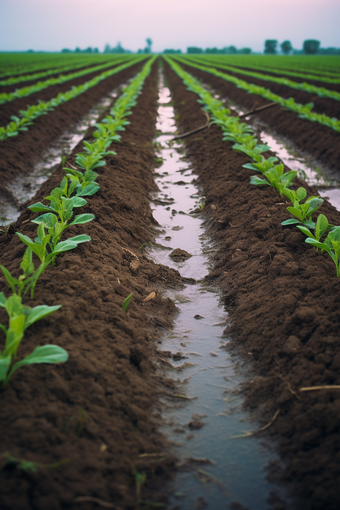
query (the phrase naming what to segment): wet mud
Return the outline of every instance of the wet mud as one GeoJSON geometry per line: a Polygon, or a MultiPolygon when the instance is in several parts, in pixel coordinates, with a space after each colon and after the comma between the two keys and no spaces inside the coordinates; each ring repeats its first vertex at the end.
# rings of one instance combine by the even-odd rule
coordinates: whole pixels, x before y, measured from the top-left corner
{"type": "Polygon", "coordinates": [[[47,147],[65,131],[77,123],[95,105],[107,94],[111,92],[118,86],[128,81],[140,69],[142,64],[136,64],[104,80],[94,87],[68,102],[62,104],[46,115],[41,116],[35,120],[33,125],[29,127],[28,131],[22,132],[17,136],[8,139],[0,143],[0,180],[2,185],[5,185],[16,177],[23,173],[30,173],[47,147]]]}
{"type": "MultiPolygon", "coordinates": [[[[20,357],[28,354],[39,344],[54,343],[68,350],[70,361],[60,365],[35,365],[18,371],[6,389],[1,390],[0,459],[0,505],[2,510],[53,509],[80,509],[91,510],[99,507],[133,509],[150,500],[160,505],[163,501],[164,477],[168,477],[174,467],[174,458],[169,452],[166,439],[159,431],[157,408],[160,394],[174,392],[173,384],[157,373],[154,359],[157,340],[165,329],[170,328],[176,308],[172,300],[162,297],[163,286],[181,286],[181,278],[176,271],[151,261],[144,253],[142,245],[152,242],[155,225],[149,203],[149,193],[157,189],[153,180],[154,152],[153,142],[157,109],[157,64],[147,80],[121,142],[113,147],[118,155],[107,158],[107,165],[99,170],[100,191],[89,199],[82,212],[95,213],[95,220],[87,225],[70,227],[70,236],[86,232],[93,240],[57,258],[55,266],[50,266],[39,280],[35,292],[34,304],[62,304],[61,310],[30,327],[20,347],[20,357]],[[16,463],[8,463],[8,456],[38,463],[36,472],[22,470],[16,463]],[[127,312],[122,311],[123,300],[133,292],[127,312]],[[154,291],[153,299],[145,300],[154,291]]],[[[30,221],[35,216],[26,209],[14,224],[0,236],[0,262],[16,276],[24,248],[14,232],[19,231],[33,237],[36,229],[30,221]]],[[[30,203],[43,199],[63,178],[60,166],[30,203]]],[[[65,163],[73,164],[77,147],[65,163]]],[[[5,315],[1,313],[0,322],[5,323],[5,315]]],[[[7,288],[1,276],[1,288],[7,288]]],[[[1,345],[5,339],[1,332],[1,345]]]]}
{"type": "MultiPolygon", "coordinates": [[[[296,113],[285,110],[278,106],[256,114],[256,118],[262,121],[268,125],[276,132],[292,140],[300,150],[307,152],[313,157],[321,162],[323,162],[332,170],[339,172],[340,164],[340,152],[339,133],[332,129],[321,125],[316,122],[312,122],[299,118],[296,113]]],[[[221,94],[222,98],[228,98],[238,104],[250,110],[256,103],[257,108],[268,104],[268,101],[260,96],[248,93],[238,88],[234,85],[220,78],[214,76],[209,73],[184,65],[185,70],[212,87],[221,94]]],[[[254,122],[254,114],[250,119],[249,123],[254,122]]]]}
{"type": "MultiPolygon", "coordinates": [[[[185,139],[186,151],[198,174],[198,182],[206,198],[204,209],[209,232],[218,244],[218,250],[214,257],[214,266],[207,278],[207,282],[218,282],[223,290],[223,300],[230,314],[230,322],[225,334],[231,335],[230,350],[244,359],[254,370],[253,380],[243,388],[248,408],[260,413],[263,426],[270,424],[263,434],[278,441],[278,450],[285,465],[271,464],[268,472],[271,479],[282,480],[289,484],[303,503],[297,501],[296,508],[313,509],[337,509],[340,504],[340,441],[338,432],[340,424],[340,394],[338,389],[303,392],[299,388],[340,384],[339,370],[340,364],[339,330],[340,280],[335,277],[335,267],[329,256],[317,252],[304,242],[304,236],[294,227],[283,227],[279,224],[287,218],[286,205],[272,188],[262,189],[249,184],[251,172],[241,167],[250,159],[233,151],[229,142],[222,142],[222,134],[218,127],[212,126],[207,130],[185,139]]],[[[197,102],[197,96],[187,90],[181,81],[166,64],[166,75],[173,97],[180,132],[187,132],[205,123],[205,116],[197,102]]],[[[229,96],[232,87],[205,74],[187,69],[229,96]]],[[[335,224],[340,225],[340,212],[325,201],[320,210],[335,224]]],[[[297,133],[300,120],[290,117],[290,122],[297,133]]],[[[273,507],[289,508],[274,498],[273,507]]],[[[308,195],[315,194],[316,190],[299,181],[307,187],[308,195]]],[[[330,145],[325,143],[324,149],[326,154],[330,145]]]]}

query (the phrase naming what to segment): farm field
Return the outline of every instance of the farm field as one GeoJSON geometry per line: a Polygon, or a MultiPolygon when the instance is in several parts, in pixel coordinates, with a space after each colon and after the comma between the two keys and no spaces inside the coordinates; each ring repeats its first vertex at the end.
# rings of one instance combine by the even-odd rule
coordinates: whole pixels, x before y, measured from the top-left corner
{"type": "Polygon", "coordinates": [[[6,510],[28,509],[163,508],[248,508],[339,509],[340,457],[340,343],[340,58],[336,57],[304,57],[156,55],[1,55],[0,59],[0,265],[0,374],[2,413],[0,428],[0,508],[6,510]],[[36,168],[53,152],[53,165],[36,179],[36,168]]]}

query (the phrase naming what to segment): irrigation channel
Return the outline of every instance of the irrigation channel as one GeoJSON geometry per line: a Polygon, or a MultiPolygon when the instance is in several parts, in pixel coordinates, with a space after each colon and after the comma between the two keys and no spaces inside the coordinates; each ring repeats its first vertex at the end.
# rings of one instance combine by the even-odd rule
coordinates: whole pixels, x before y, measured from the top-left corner
{"type": "Polygon", "coordinates": [[[62,156],[70,154],[75,147],[84,137],[87,130],[97,122],[100,116],[108,107],[126,85],[122,84],[107,95],[96,105],[74,126],[64,132],[48,149],[42,156],[39,161],[35,166],[33,172],[21,175],[7,185],[6,188],[9,193],[4,194],[0,188],[0,224],[6,225],[15,221],[19,217],[21,210],[21,206],[28,200],[33,197],[43,184],[53,172],[55,166],[59,163],[62,156]]]}
{"type": "MultiPolygon", "coordinates": [[[[311,186],[315,186],[320,196],[327,199],[336,209],[340,211],[340,179],[338,174],[336,175],[323,165],[314,160],[299,150],[292,141],[272,131],[267,125],[255,118],[248,116],[245,121],[253,120],[252,127],[263,143],[267,143],[271,149],[282,162],[292,170],[297,171],[299,177],[311,186]]],[[[236,103],[228,98],[222,97],[211,88],[214,97],[224,102],[226,106],[240,115],[244,114],[248,109],[236,103]]]]}
{"type": "Polygon", "coordinates": [[[204,230],[204,223],[200,214],[204,199],[195,184],[195,175],[186,158],[181,143],[170,141],[176,129],[170,91],[164,84],[162,74],[160,80],[158,119],[157,127],[158,131],[159,154],[163,161],[156,179],[160,191],[153,196],[153,214],[160,226],[158,244],[147,253],[158,262],[177,269],[188,283],[182,291],[172,291],[167,294],[175,301],[179,311],[173,330],[162,338],[162,350],[176,355],[164,365],[168,366],[169,376],[177,379],[182,391],[190,400],[184,399],[174,403],[165,402],[164,416],[166,424],[164,431],[174,444],[182,466],[172,486],[170,501],[174,507],[184,509],[202,508],[225,509],[232,501],[240,503],[250,510],[269,508],[267,500],[271,492],[278,489],[266,480],[265,466],[275,457],[270,449],[264,446],[260,437],[255,436],[234,438],[261,426],[242,408],[242,398],[238,393],[241,383],[250,376],[240,362],[227,352],[228,338],[222,336],[228,317],[220,303],[219,290],[203,282],[209,268],[209,253],[214,249],[204,230]],[[174,259],[173,249],[179,249],[187,251],[191,256],[174,259]]]}

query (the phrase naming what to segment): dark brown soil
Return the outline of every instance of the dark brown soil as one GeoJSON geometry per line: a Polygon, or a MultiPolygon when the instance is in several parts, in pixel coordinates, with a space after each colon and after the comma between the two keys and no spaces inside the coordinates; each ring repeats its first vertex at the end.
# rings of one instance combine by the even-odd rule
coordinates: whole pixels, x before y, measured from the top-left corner
{"type": "MultiPolygon", "coordinates": [[[[30,95],[4,104],[0,106],[0,112],[1,126],[7,125],[11,120],[11,116],[15,115],[19,115],[19,111],[27,109],[30,105],[38,104],[41,101],[48,101],[54,98],[60,93],[68,91],[74,86],[78,86],[90,80],[96,76],[101,74],[104,70],[93,72],[88,74],[60,84],[51,86],[45,89],[30,95]]],[[[116,65],[112,65],[112,68],[117,67],[116,65]]],[[[109,70],[111,68],[107,68],[105,71],[109,70]]],[[[107,81],[109,78],[103,81],[107,81]]]]}
{"type": "Polygon", "coordinates": [[[314,102],[313,111],[320,114],[324,114],[332,118],[333,117],[340,118],[340,101],[328,98],[323,98],[318,96],[314,93],[310,93],[299,90],[280,84],[248,76],[220,68],[216,64],[215,68],[230,75],[249,83],[269,89],[274,93],[286,99],[293,97],[297,103],[304,104],[314,102]]]}
{"type": "Polygon", "coordinates": [[[3,185],[23,173],[30,173],[44,151],[46,151],[50,144],[61,135],[66,129],[70,129],[94,106],[99,102],[102,97],[111,92],[118,86],[125,83],[129,79],[140,69],[141,64],[136,64],[104,80],[97,85],[72,100],[65,103],[59,106],[54,110],[37,118],[32,126],[30,126],[28,131],[19,133],[19,135],[8,139],[0,143],[0,180],[3,185]]]}
{"type": "MultiPolygon", "coordinates": [[[[62,309],[29,328],[19,349],[20,358],[38,345],[54,343],[68,350],[69,361],[58,366],[38,365],[19,370],[5,389],[0,391],[1,403],[0,446],[0,510],[97,509],[106,504],[107,508],[136,509],[138,499],[160,501],[163,478],[173,466],[173,458],[167,454],[166,442],[157,427],[155,411],[160,393],[173,390],[171,384],[157,375],[154,361],[155,342],[164,328],[171,328],[175,306],[171,300],[162,298],[162,285],[182,283],[178,272],[152,262],[140,251],[141,244],[152,241],[154,223],[147,194],[155,189],[153,174],[154,153],[153,148],[157,102],[157,65],[153,72],[148,78],[120,144],[113,147],[118,155],[107,158],[107,165],[99,170],[100,191],[90,199],[82,211],[96,214],[95,221],[81,227],[71,226],[69,236],[86,232],[93,240],[57,258],[55,266],[50,266],[37,285],[34,304],[62,304],[62,309]],[[6,464],[6,455],[48,465],[61,462],[59,467],[38,466],[37,472],[29,473],[13,465],[6,464]],[[134,292],[126,314],[122,309],[123,300],[134,292]],[[145,474],[145,481],[139,494],[137,477],[145,474]],[[142,302],[151,292],[155,292],[155,298],[142,302]],[[162,456],[147,456],[161,452],[162,456]]],[[[35,236],[35,229],[30,220],[34,215],[26,210],[6,234],[0,237],[0,261],[16,275],[24,248],[14,232],[19,231],[30,236],[35,236]]],[[[63,177],[59,167],[53,176],[45,183],[34,201],[43,199],[63,177]]],[[[67,160],[67,164],[74,163],[74,155],[67,160]]],[[[0,322],[6,320],[2,312],[0,322]]],[[[5,281],[1,276],[2,290],[5,281]]],[[[5,336],[1,333],[1,345],[5,336]]]]}
{"type": "MultiPolygon", "coordinates": [[[[339,133],[332,129],[322,125],[316,122],[312,122],[299,118],[296,113],[285,110],[279,106],[256,114],[256,118],[267,124],[276,132],[292,140],[299,149],[308,153],[318,161],[325,164],[329,169],[335,172],[339,172],[340,164],[340,152],[339,133]]],[[[223,98],[228,98],[247,109],[251,109],[255,104],[259,107],[268,104],[268,101],[260,96],[248,93],[238,88],[234,85],[209,73],[184,65],[186,71],[208,84],[221,93],[223,98]]],[[[254,122],[255,114],[248,123],[254,122]]]]}
{"type": "MultiPolygon", "coordinates": [[[[251,172],[241,167],[251,159],[232,150],[230,142],[222,142],[222,133],[216,125],[209,129],[186,139],[187,153],[197,170],[199,183],[206,198],[205,211],[210,230],[219,247],[210,279],[219,281],[224,293],[224,302],[230,310],[231,321],[227,332],[230,336],[230,347],[252,366],[256,374],[253,381],[244,388],[247,405],[260,415],[263,425],[269,422],[278,409],[280,413],[266,433],[277,441],[285,467],[271,466],[269,472],[288,482],[304,503],[297,508],[319,510],[337,510],[340,506],[340,390],[325,390],[306,393],[298,390],[302,387],[340,384],[340,279],[336,278],[334,265],[328,255],[319,253],[304,242],[304,236],[294,227],[283,227],[279,224],[287,218],[286,205],[276,191],[269,187],[261,188],[250,185],[251,172]]],[[[186,89],[180,79],[166,66],[167,78],[172,92],[181,133],[204,124],[205,117],[197,101],[197,96],[186,89]]],[[[248,96],[230,85],[207,74],[191,69],[192,73],[220,89],[225,95],[242,100],[248,96]]],[[[278,112],[276,117],[280,125],[282,120],[291,125],[290,133],[300,140],[299,132],[303,127],[307,136],[306,123],[285,112],[278,112]]],[[[340,213],[326,201],[320,209],[335,224],[340,225],[340,213]]],[[[331,139],[327,128],[322,128],[325,132],[324,140],[325,158],[329,152],[331,139]]],[[[310,124],[309,135],[316,125],[310,124]]],[[[305,185],[311,195],[313,190],[305,185]]]]}
{"type": "MultiPolygon", "coordinates": [[[[287,78],[293,81],[300,83],[306,82],[319,87],[323,87],[327,89],[336,91],[340,91],[340,84],[335,83],[331,83],[323,81],[317,80],[317,78],[313,79],[309,78],[302,78],[285,74],[284,69],[280,74],[271,72],[268,70],[259,69],[258,71],[252,68],[248,68],[243,66],[236,66],[241,69],[252,72],[257,72],[280,78],[287,78]]],[[[302,73],[305,71],[300,70],[296,72],[302,73]]],[[[308,75],[313,73],[306,72],[308,75]]]]}
{"type": "MultiPolygon", "coordinates": [[[[48,79],[55,78],[62,74],[65,75],[80,71],[84,69],[89,69],[98,65],[102,63],[103,64],[106,62],[104,61],[96,63],[92,63],[75,69],[69,69],[68,71],[60,72],[60,71],[42,78],[24,81],[11,85],[0,86],[0,93],[7,93],[12,92],[23,87],[31,86],[39,81],[44,81],[48,79]]],[[[25,75],[34,74],[36,72],[31,73],[26,72],[25,75]]],[[[115,66],[115,62],[113,60],[112,64],[115,66]]],[[[43,71],[37,71],[38,73],[43,71]]],[[[0,81],[2,80],[0,77],[0,81]]],[[[7,78],[2,78],[5,79],[7,78]]]]}

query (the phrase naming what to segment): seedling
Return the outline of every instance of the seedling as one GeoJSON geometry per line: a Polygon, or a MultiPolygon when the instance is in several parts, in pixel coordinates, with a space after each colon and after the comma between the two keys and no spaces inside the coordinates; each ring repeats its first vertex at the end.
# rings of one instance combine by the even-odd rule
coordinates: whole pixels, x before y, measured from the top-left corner
{"type": "Polygon", "coordinates": [[[127,312],[127,309],[130,301],[132,297],[133,293],[131,293],[124,301],[122,307],[123,311],[126,312],[127,312]]]}
{"type": "Polygon", "coordinates": [[[319,197],[314,196],[309,197],[302,205],[301,201],[306,197],[307,193],[305,188],[300,187],[296,192],[292,190],[285,189],[281,192],[293,203],[293,207],[287,207],[288,211],[298,219],[290,219],[283,222],[280,224],[285,226],[288,225],[297,224],[301,223],[309,228],[315,228],[315,223],[311,219],[312,214],[322,205],[323,199],[319,197]]]}
{"type": "Polygon", "coordinates": [[[284,164],[278,164],[280,165],[273,166],[262,174],[269,180],[262,179],[256,176],[251,177],[250,183],[254,185],[269,185],[275,188],[281,195],[285,189],[292,185],[292,180],[296,177],[297,173],[296,171],[291,171],[284,173],[284,164]]]}
{"type": "Polygon", "coordinates": [[[309,237],[305,240],[306,243],[311,244],[317,248],[319,248],[323,251],[325,251],[329,254],[333,261],[336,267],[336,273],[337,277],[340,277],[340,227],[337,227],[331,230],[323,243],[320,242],[316,239],[309,237]]]}
{"type": "Polygon", "coordinates": [[[9,327],[7,328],[0,323],[0,329],[5,333],[6,337],[5,349],[0,354],[0,382],[6,385],[13,374],[21,366],[40,363],[50,363],[54,364],[67,361],[68,355],[66,351],[60,347],[55,345],[47,345],[35,348],[33,352],[20,361],[15,363],[11,366],[12,360],[16,359],[17,351],[26,329],[35,322],[49,315],[60,308],[60,305],[54,306],[48,306],[44,305],[31,308],[23,305],[21,297],[15,294],[6,299],[2,291],[0,294],[0,307],[5,308],[9,317],[9,327]]]}

